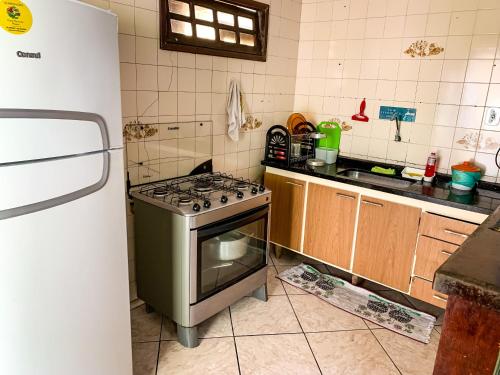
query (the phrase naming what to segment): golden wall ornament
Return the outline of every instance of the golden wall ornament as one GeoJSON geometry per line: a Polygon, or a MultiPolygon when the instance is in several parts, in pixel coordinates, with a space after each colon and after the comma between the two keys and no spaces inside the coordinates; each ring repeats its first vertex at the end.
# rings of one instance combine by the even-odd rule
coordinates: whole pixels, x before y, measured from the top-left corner
{"type": "Polygon", "coordinates": [[[138,121],[134,121],[127,124],[126,125],[123,130],[123,135],[127,141],[131,141],[145,139],[153,136],[158,133],[158,129],[156,126],[148,124],[143,124],[138,121]]]}
{"type": "Polygon", "coordinates": [[[430,43],[426,41],[422,40],[418,40],[410,45],[404,52],[412,57],[416,57],[417,56],[421,57],[425,57],[439,54],[444,51],[444,47],[440,47],[435,43],[430,43]]]}

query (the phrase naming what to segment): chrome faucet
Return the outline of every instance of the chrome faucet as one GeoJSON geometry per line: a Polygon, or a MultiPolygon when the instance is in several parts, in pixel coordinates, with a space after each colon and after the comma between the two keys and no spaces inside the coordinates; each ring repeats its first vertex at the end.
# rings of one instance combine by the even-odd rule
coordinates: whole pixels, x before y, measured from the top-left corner
{"type": "Polygon", "coordinates": [[[395,141],[397,142],[401,142],[400,129],[400,121],[397,112],[396,112],[392,115],[391,120],[392,121],[396,120],[396,128],[395,141]]]}

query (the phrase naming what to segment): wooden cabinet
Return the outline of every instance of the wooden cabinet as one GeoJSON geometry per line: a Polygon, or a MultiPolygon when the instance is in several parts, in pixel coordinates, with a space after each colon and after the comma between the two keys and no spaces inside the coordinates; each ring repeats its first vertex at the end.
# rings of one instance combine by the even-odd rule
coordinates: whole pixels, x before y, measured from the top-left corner
{"type": "Polygon", "coordinates": [[[270,240],[279,245],[296,250],[300,250],[300,246],[302,231],[302,226],[304,210],[305,186],[306,183],[303,181],[269,173],[265,173],[265,186],[272,190],[272,202],[271,225],[270,240]]]}
{"type": "Polygon", "coordinates": [[[358,223],[353,272],[357,274],[405,292],[409,291],[410,281],[416,244],[421,210],[416,208],[369,197],[362,196],[358,223]]]}
{"type": "Polygon", "coordinates": [[[415,298],[419,299],[442,308],[446,308],[447,300],[447,296],[433,290],[431,281],[424,280],[418,277],[414,277],[412,281],[412,285],[410,295],[415,298]]]}
{"type": "Polygon", "coordinates": [[[435,271],[448,259],[450,255],[454,253],[458,249],[457,245],[452,244],[442,241],[424,236],[420,235],[417,247],[415,267],[414,274],[429,281],[433,281],[435,271]]]}
{"type": "Polygon", "coordinates": [[[422,216],[422,220],[420,228],[420,233],[427,236],[449,242],[454,244],[461,245],[468,237],[471,234],[477,229],[477,225],[429,213],[424,213],[422,216]]]}
{"type": "Polygon", "coordinates": [[[321,185],[310,183],[308,187],[305,230],[304,237],[304,253],[331,264],[336,265],[345,269],[349,269],[351,258],[357,207],[358,194],[321,185]]]}

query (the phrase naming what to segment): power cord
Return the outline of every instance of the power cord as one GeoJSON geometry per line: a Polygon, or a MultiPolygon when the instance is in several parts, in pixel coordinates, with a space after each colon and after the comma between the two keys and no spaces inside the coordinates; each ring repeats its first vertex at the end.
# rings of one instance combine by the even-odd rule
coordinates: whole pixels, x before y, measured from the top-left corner
{"type": "Polygon", "coordinates": [[[500,169],[500,163],[499,159],[500,151],[500,146],[496,154],[495,161],[496,164],[499,169],[500,169]]]}

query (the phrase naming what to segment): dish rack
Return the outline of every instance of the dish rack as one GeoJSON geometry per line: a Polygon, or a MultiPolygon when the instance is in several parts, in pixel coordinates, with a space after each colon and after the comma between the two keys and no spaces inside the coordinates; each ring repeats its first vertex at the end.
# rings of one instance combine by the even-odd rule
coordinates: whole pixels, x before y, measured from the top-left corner
{"type": "Polygon", "coordinates": [[[285,126],[277,125],[273,125],[268,131],[266,135],[265,161],[269,161],[282,164],[289,166],[294,163],[302,162],[315,157],[315,139],[310,138],[310,135],[313,131],[301,134],[292,135],[285,126]]]}

